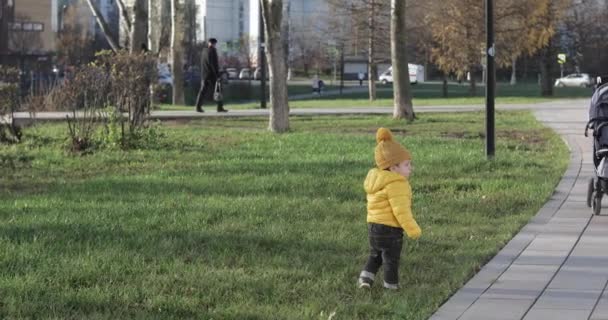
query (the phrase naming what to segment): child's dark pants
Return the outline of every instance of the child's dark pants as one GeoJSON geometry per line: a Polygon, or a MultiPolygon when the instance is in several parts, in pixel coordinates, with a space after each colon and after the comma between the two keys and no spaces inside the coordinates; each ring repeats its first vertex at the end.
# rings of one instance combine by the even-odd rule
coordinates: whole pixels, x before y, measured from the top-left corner
{"type": "Polygon", "coordinates": [[[374,275],[378,272],[379,268],[384,264],[384,278],[385,284],[398,285],[398,271],[400,258],[403,242],[403,229],[374,223],[368,223],[368,233],[370,245],[370,254],[364,270],[374,275]]]}

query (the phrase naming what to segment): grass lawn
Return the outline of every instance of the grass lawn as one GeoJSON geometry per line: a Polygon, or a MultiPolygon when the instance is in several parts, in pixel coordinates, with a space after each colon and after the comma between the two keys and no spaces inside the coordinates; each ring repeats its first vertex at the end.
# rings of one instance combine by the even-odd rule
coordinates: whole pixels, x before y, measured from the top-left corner
{"type": "Polygon", "coordinates": [[[556,134],[540,125],[529,112],[497,112],[497,148],[495,161],[484,160],[483,113],[424,114],[412,125],[382,117],[293,117],[291,134],[275,135],[266,131],[266,119],[212,119],[178,125],[166,124],[159,129],[165,134],[155,147],[130,151],[99,150],[86,156],[71,156],[62,149],[67,128],[55,124],[28,129],[22,146],[0,146],[0,162],[4,168],[0,183],[0,311],[0,318],[67,319],[326,319],[335,312],[335,319],[426,319],[504,245],[547,200],[568,164],[568,150],[556,134]],[[413,153],[414,213],[424,232],[418,242],[406,241],[400,271],[401,291],[388,293],[376,285],[371,291],[357,290],[355,282],[367,255],[365,196],[361,184],[373,162],[374,132],[379,126],[388,126],[413,153]]]}
{"type": "MultiPolygon", "coordinates": [[[[469,89],[468,85],[449,84],[448,98],[442,98],[441,83],[422,83],[412,86],[414,107],[423,106],[485,104],[485,86],[478,87],[475,96],[469,96],[469,89]]],[[[378,85],[378,99],[373,102],[368,101],[368,92],[346,93],[341,96],[337,95],[331,95],[290,101],[290,108],[333,108],[356,107],[388,107],[393,105],[392,85],[378,85]]],[[[538,85],[526,83],[512,86],[507,83],[499,83],[497,87],[497,93],[496,103],[503,104],[534,103],[550,101],[556,99],[581,98],[590,98],[592,94],[592,88],[554,88],[554,97],[550,98],[541,97],[538,85]]],[[[232,102],[228,101],[226,106],[230,109],[251,109],[259,107],[259,102],[232,102]]],[[[303,85],[290,85],[290,95],[310,92],[310,88],[303,85]]],[[[193,110],[193,106],[185,106],[161,105],[160,110],[193,110]]],[[[207,108],[215,109],[212,104],[208,103],[207,108]]],[[[339,87],[331,87],[327,90],[337,90],[339,87]]],[[[229,98],[229,93],[225,96],[229,98]]]]}

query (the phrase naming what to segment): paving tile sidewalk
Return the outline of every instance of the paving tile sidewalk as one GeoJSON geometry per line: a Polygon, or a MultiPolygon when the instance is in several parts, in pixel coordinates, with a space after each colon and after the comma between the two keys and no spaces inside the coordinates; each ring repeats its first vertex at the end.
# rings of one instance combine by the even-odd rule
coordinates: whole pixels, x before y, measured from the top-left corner
{"type": "Polygon", "coordinates": [[[542,109],[534,112],[538,119],[561,134],[571,149],[570,164],[552,197],[529,223],[476,275],[432,316],[431,320],[485,320],[500,319],[509,320],[520,319],[529,320],[546,319],[557,320],[608,319],[608,293],[606,289],[608,281],[608,204],[604,203],[604,216],[593,216],[586,204],[587,183],[593,172],[591,148],[591,139],[582,136],[587,118],[587,104],[582,101],[569,107],[558,110],[542,109]]]}

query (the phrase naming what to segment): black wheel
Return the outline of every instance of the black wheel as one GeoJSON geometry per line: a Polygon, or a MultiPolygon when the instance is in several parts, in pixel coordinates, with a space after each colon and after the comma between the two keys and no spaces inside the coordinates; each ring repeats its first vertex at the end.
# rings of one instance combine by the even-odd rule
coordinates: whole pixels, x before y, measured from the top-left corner
{"type": "Polygon", "coordinates": [[[593,197],[593,201],[592,206],[593,212],[595,215],[599,215],[601,210],[601,206],[602,196],[604,196],[600,193],[596,193],[595,197],[593,197]]]}
{"type": "Polygon", "coordinates": [[[587,205],[588,207],[592,207],[592,199],[594,191],[594,179],[592,178],[591,177],[588,184],[587,197],[587,205]]]}

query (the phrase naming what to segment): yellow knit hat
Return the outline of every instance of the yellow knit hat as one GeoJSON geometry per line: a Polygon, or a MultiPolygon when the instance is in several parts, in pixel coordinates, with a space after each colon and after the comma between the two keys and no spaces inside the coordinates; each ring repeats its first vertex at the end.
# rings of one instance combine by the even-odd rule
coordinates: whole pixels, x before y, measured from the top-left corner
{"type": "Polygon", "coordinates": [[[393,136],[390,130],[385,128],[379,128],[376,135],[377,145],[375,149],[375,161],[378,168],[383,169],[389,168],[390,166],[398,164],[406,160],[411,160],[411,153],[397,142],[393,140],[393,136]]]}

